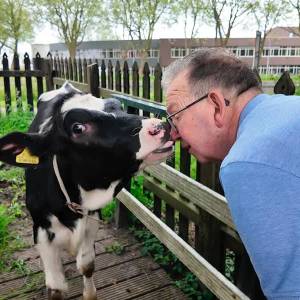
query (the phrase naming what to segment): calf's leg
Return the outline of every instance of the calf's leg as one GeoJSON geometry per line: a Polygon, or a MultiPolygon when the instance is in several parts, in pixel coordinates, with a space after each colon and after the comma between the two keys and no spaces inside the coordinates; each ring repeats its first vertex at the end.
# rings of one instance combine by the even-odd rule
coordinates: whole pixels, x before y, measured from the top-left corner
{"type": "MultiPolygon", "coordinates": [[[[98,229],[99,225],[97,221],[93,219],[87,218],[85,221],[84,233],[83,237],[84,237],[82,241],[76,258],[77,262],[77,267],[79,271],[83,276],[84,289],[83,292],[83,300],[97,300],[96,292],[96,288],[94,284],[93,277],[95,266],[95,256],[94,243],[98,229]]],[[[97,218],[98,214],[96,213],[94,214],[90,214],[93,218],[97,218]]]]}
{"type": "Polygon", "coordinates": [[[39,253],[42,260],[45,274],[46,287],[48,288],[48,300],[59,300],[63,299],[63,295],[67,290],[67,285],[64,274],[61,261],[60,250],[59,248],[49,236],[49,233],[45,229],[39,228],[38,232],[37,247],[39,253]]]}

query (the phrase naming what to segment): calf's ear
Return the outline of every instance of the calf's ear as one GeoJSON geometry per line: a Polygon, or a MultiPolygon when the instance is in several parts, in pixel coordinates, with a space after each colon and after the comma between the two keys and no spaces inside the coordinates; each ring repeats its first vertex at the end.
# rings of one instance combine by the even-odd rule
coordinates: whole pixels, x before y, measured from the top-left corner
{"type": "Polygon", "coordinates": [[[18,132],[14,132],[0,138],[0,161],[13,165],[21,167],[28,167],[36,165],[40,163],[41,159],[46,153],[49,148],[49,144],[47,136],[39,134],[22,133],[18,132]]]}

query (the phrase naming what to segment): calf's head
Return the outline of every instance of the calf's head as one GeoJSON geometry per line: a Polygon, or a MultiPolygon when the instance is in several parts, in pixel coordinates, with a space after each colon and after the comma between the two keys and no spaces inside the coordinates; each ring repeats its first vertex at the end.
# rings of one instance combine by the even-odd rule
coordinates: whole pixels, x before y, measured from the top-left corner
{"type": "Polygon", "coordinates": [[[61,89],[43,94],[39,99],[38,112],[32,124],[28,133],[15,132],[0,138],[0,160],[15,165],[27,167],[33,167],[32,163],[17,162],[17,157],[27,148],[31,154],[39,157],[39,165],[46,163],[56,154],[59,158],[73,167],[75,176],[83,187],[87,188],[96,181],[101,183],[104,187],[114,180],[128,178],[140,169],[148,165],[162,161],[171,154],[173,144],[169,139],[170,130],[167,124],[158,119],[145,119],[139,116],[128,114],[122,111],[120,102],[113,99],[98,99],[89,94],[84,94],[77,90],[67,83],[61,89]]]}

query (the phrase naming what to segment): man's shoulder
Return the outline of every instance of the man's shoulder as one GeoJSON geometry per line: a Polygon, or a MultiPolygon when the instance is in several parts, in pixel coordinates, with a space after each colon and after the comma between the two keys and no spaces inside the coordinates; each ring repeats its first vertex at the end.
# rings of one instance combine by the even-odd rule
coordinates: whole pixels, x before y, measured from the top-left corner
{"type": "Polygon", "coordinates": [[[299,120],[300,110],[300,97],[289,97],[282,95],[275,95],[271,96],[265,95],[260,95],[260,102],[254,107],[245,112],[239,126],[236,140],[223,162],[221,167],[224,167],[231,163],[238,162],[266,164],[267,165],[286,169],[295,168],[295,165],[300,166],[300,151],[295,149],[300,149],[300,124],[299,120]]]}

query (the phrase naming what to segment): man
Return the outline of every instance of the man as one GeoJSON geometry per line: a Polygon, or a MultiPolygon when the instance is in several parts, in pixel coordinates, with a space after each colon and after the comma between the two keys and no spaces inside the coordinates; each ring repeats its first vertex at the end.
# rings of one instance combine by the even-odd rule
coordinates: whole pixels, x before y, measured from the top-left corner
{"type": "Polygon", "coordinates": [[[172,138],[176,140],[180,139],[185,147],[201,162],[221,160],[220,178],[238,231],[246,247],[259,278],[266,297],[272,300],[300,299],[300,96],[268,95],[262,93],[261,83],[255,72],[238,59],[221,49],[210,49],[197,52],[173,63],[166,69],[163,79],[163,85],[166,92],[168,117],[169,122],[172,127],[172,138]]]}

